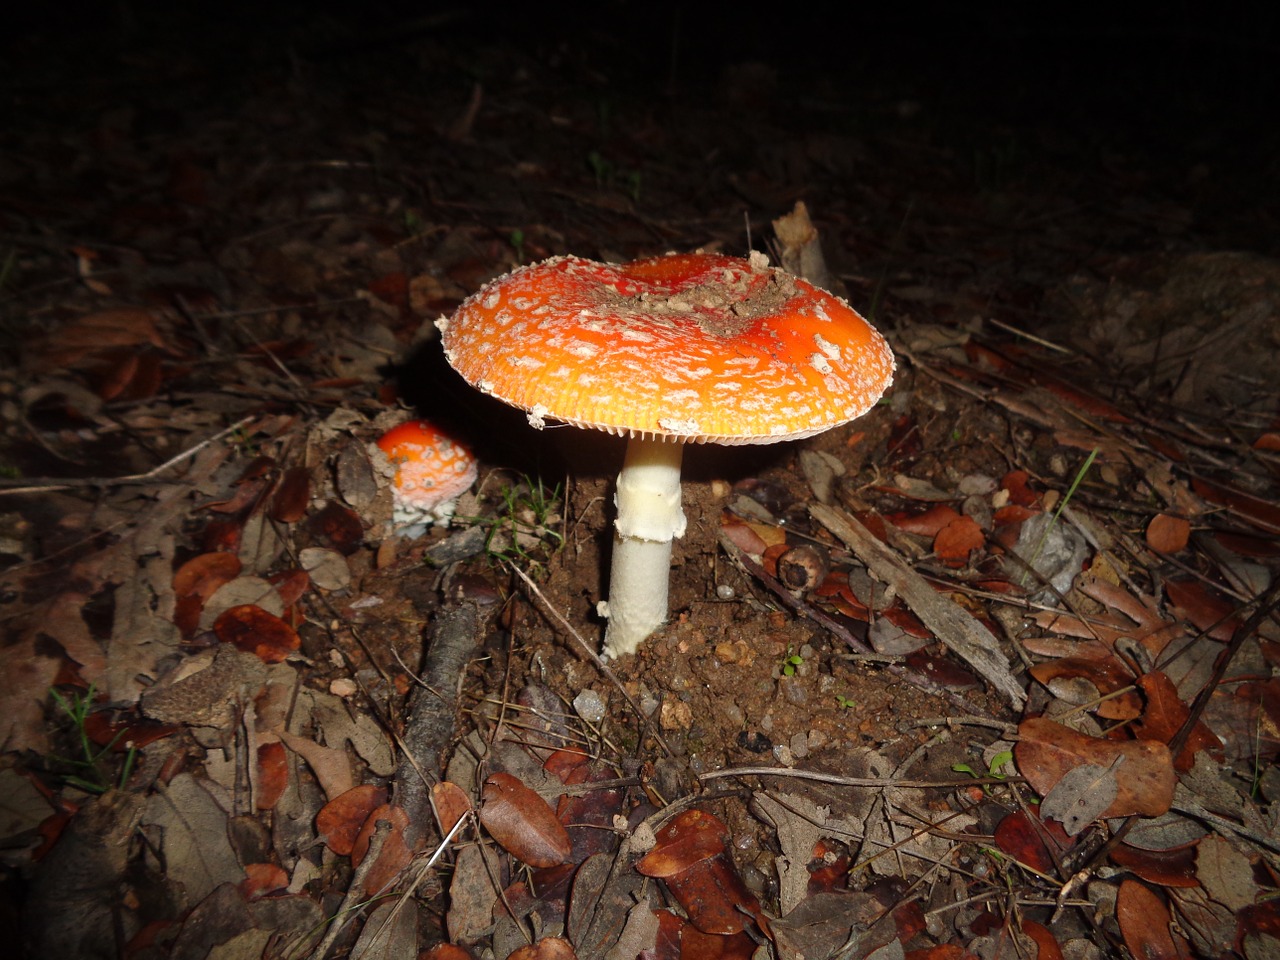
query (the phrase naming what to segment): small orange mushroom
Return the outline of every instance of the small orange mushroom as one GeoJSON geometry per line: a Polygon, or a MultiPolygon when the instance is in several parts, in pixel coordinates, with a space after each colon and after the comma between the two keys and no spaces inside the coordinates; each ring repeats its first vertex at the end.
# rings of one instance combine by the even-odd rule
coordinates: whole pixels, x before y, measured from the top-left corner
{"type": "Polygon", "coordinates": [[[462,443],[427,420],[410,420],[389,430],[378,439],[377,444],[395,466],[393,519],[399,533],[410,537],[419,536],[434,523],[447,522],[452,518],[458,499],[477,479],[476,459],[462,443]]]}

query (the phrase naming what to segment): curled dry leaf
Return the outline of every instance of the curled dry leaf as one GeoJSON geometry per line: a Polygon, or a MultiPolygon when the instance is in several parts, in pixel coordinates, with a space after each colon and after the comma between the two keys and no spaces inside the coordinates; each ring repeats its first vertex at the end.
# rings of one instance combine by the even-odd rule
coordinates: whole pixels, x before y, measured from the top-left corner
{"type": "Polygon", "coordinates": [[[1165,744],[1142,740],[1123,742],[1097,739],[1080,734],[1046,718],[1032,718],[1019,725],[1020,739],[1014,750],[1018,769],[1041,796],[1047,796],[1069,770],[1088,764],[1106,768],[1115,767],[1117,795],[1100,815],[1105,818],[1120,817],[1134,814],[1150,817],[1158,816],[1168,811],[1172,802],[1176,778],[1169,750],[1165,744]],[[1117,757],[1125,760],[1116,766],[1117,757]]]}
{"type": "Polygon", "coordinates": [[[324,805],[316,816],[315,824],[318,835],[338,855],[350,855],[357,837],[372,811],[385,804],[387,797],[387,788],[369,784],[351,788],[324,805]]]}
{"type": "Polygon", "coordinates": [[[300,647],[300,639],[296,631],[280,618],[271,614],[254,604],[246,604],[233,607],[222,613],[215,622],[213,628],[220,641],[232,644],[242,651],[254,653],[266,663],[276,663],[285,660],[288,655],[300,647]]]}
{"type": "Polygon", "coordinates": [[[656,846],[636,864],[637,871],[645,875],[662,879],[696,928],[705,934],[730,935],[743,932],[751,919],[759,915],[759,902],[746,888],[730,858],[726,855],[728,831],[722,821],[708,812],[695,809],[680,813],[656,833],[656,846]]]}
{"type": "Polygon", "coordinates": [[[186,639],[195,634],[199,627],[200,616],[206,602],[221,586],[234,580],[241,573],[242,565],[236,554],[220,551],[212,551],[195,556],[182,565],[174,574],[173,587],[175,598],[174,622],[186,639]]]}
{"type": "Polygon", "coordinates": [[[937,536],[942,530],[954,521],[961,519],[961,515],[952,507],[946,504],[938,504],[916,515],[894,514],[885,518],[902,531],[932,538],[937,536]]]}
{"type": "Polygon", "coordinates": [[[571,852],[571,843],[566,830],[545,800],[515,777],[505,773],[495,773],[485,781],[479,818],[482,824],[502,847],[522,861],[534,867],[549,867],[567,862],[571,852]]]}

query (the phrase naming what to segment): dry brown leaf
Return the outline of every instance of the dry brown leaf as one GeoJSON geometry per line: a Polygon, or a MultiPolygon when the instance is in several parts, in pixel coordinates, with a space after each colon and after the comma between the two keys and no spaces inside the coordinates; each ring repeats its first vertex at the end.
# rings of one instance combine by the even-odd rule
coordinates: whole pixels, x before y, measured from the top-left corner
{"type": "Polygon", "coordinates": [[[1045,718],[1032,718],[1019,725],[1020,739],[1014,750],[1019,771],[1042,797],[1048,795],[1069,770],[1087,763],[1110,769],[1121,756],[1125,761],[1116,767],[1117,796],[1101,815],[1106,818],[1126,816],[1134,814],[1151,817],[1166,813],[1172,803],[1176,777],[1167,745],[1151,741],[1110,741],[1086,736],[1045,718]]]}
{"type": "Polygon", "coordinates": [[[550,867],[567,862],[571,853],[571,841],[565,829],[545,800],[515,777],[505,773],[495,773],[486,779],[483,790],[483,801],[479,816],[481,822],[498,843],[510,853],[531,866],[550,867]]]}
{"type": "Polygon", "coordinates": [[[1184,944],[1180,950],[1170,930],[1171,919],[1168,908],[1160,897],[1140,882],[1126,879],[1120,886],[1116,903],[1116,919],[1120,926],[1125,943],[1132,955],[1150,960],[1183,960],[1187,955],[1184,944]]]}
{"type": "Polygon", "coordinates": [[[447,835],[463,817],[473,810],[469,797],[458,786],[448,781],[440,781],[432,786],[431,799],[441,832],[442,836],[447,835]]]}
{"type": "Polygon", "coordinates": [[[345,856],[351,853],[357,836],[372,811],[385,804],[387,797],[387,788],[372,784],[366,784],[352,788],[325,804],[315,817],[316,834],[336,853],[345,856]]]}
{"type": "Polygon", "coordinates": [[[410,820],[403,808],[392,804],[383,804],[371,813],[362,827],[353,844],[351,855],[353,865],[359,866],[370,850],[370,844],[380,820],[387,822],[390,826],[376,861],[365,876],[363,893],[374,896],[388,890],[401,872],[412,860],[413,852],[406,843],[405,834],[410,820]]]}

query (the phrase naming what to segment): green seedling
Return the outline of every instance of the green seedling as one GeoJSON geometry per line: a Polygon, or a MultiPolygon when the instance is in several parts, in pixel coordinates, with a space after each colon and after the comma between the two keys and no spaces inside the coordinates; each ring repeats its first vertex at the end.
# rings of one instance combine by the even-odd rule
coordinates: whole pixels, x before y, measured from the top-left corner
{"type": "Polygon", "coordinates": [[[563,542],[563,535],[554,527],[560,520],[561,487],[557,484],[549,489],[540,478],[521,477],[518,482],[506,487],[501,494],[501,503],[493,516],[455,518],[487,529],[485,552],[493,563],[509,562],[518,564],[531,572],[540,569],[545,559],[559,549],[563,542]]]}
{"type": "Polygon", "coordinates": [[[855,701],[851,698],[846,697],[842,694],[836,694],[835,697],[837,705],[840,709],[850,709],[855,705],[855,701]]]}
{"type": "Polygon", "coordinates": [[[403,214],[403,220],[405,229],[408,235],[414,237],[420,236],[426,230],[426,223],[419,211],[411,207],[405,207],[403,214]]]}
{"type": "Polygon", "coordinates": [[[587,156],[587,164],[593,172],[598,190],[617,187],[622,190],[636,203],[640,201],[642,178],[642,171],[631,169],[619,169],[598,151],[592,149],[587,156]]]}
{"type": "MultiPolygon", "coordinates": [[[[985,774],[979,773],[970,765],[964,762],[953,764],[951,769],[955,772],[967,774],[976,779],[987,777],[999,780],[1006,780],[1006,775],[1001,771],[1005,764],[1011,762],[1013,758],[1012,752],[1007,750],[998,752],[992,756],[988,769],[985,774]]],[[[981,787],[985,793],[990,793],[991,784],[985,784],[981,787]]]]}
{"type": "Polygon", "coordinates": [[[512,230],[509,236],[509,241],[514,251],[516,264],[523,264],[525,261],[525,251],[524,247],[525,237],[523,230],[517,228],[512,230]]]}
{"type": "Polygon", "coordinates": [[[786,654],[780,662],[780,668],[783,676],[794,676],[798,667],[803,663],[803,659],[793,651],[793,646],[789,644],[787,648],[786,654]]]}
{"type": "MultiPolygon", "coordinates": [[[[123,733],[119,734],[103,747],[97,748],[88,735],[86,724],[91,711],[96,687],[92,683],[84,694],[74,693],[66,697],[55,688],[50,689],[51,696],[59,708],[71,721],[75,729],[83,759],[57,757],[76,770],[84,771],[88,777],[75,774],[68,775],[65,779],[68,784],[91,793],[100,794],[107,789],[106,778],[101,771],[100,762],[112,749],[123,733]]],[[[122,788],[126,784],[136,757],[136,748],[131,747],[125,757],[125,763],[117,784],[122,788]]]]}
{"type": "Polygon", "coordinates": [[[587,163],[594,174],[597,188],[603,189],[607,183],[611,182],[613,174],[613,165],[597,151],[593,150],[587,154],[587,163]]]}

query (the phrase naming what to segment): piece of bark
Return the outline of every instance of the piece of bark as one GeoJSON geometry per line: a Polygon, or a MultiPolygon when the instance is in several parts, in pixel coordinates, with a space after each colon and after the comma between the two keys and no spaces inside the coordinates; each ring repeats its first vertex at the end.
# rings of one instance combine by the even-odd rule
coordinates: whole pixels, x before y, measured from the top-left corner
{"type": "Polygon", "coordinates": [[[395,800],[408,814],[410,823],[419,836],[406,838],[412,848],[434,820],[430,798],[430,785],[440,779],[443,753],[453,739],[457,717],[460,680],[479,646],[488,622],[491,605],[484,607],[476,600],[464,600],[442,609],[434,624],[425,657],[421,678],[410,697],[408,722],[402,737],[402,744],[406,754],[396,773],[395,800]]]}
{"type": "Polygon", "coordinates": [[[972,666],[983,678],[1007,697],[1017,707],[1025,701],[1026,693],[1014,676],[994,636],[971,615],[957,604],[943,596],[851,515],[816,502],[810,505],[810,514],[836,536],[865,564],[874,576],[893,589],[896,593],[942,643],[972,666]]]}

